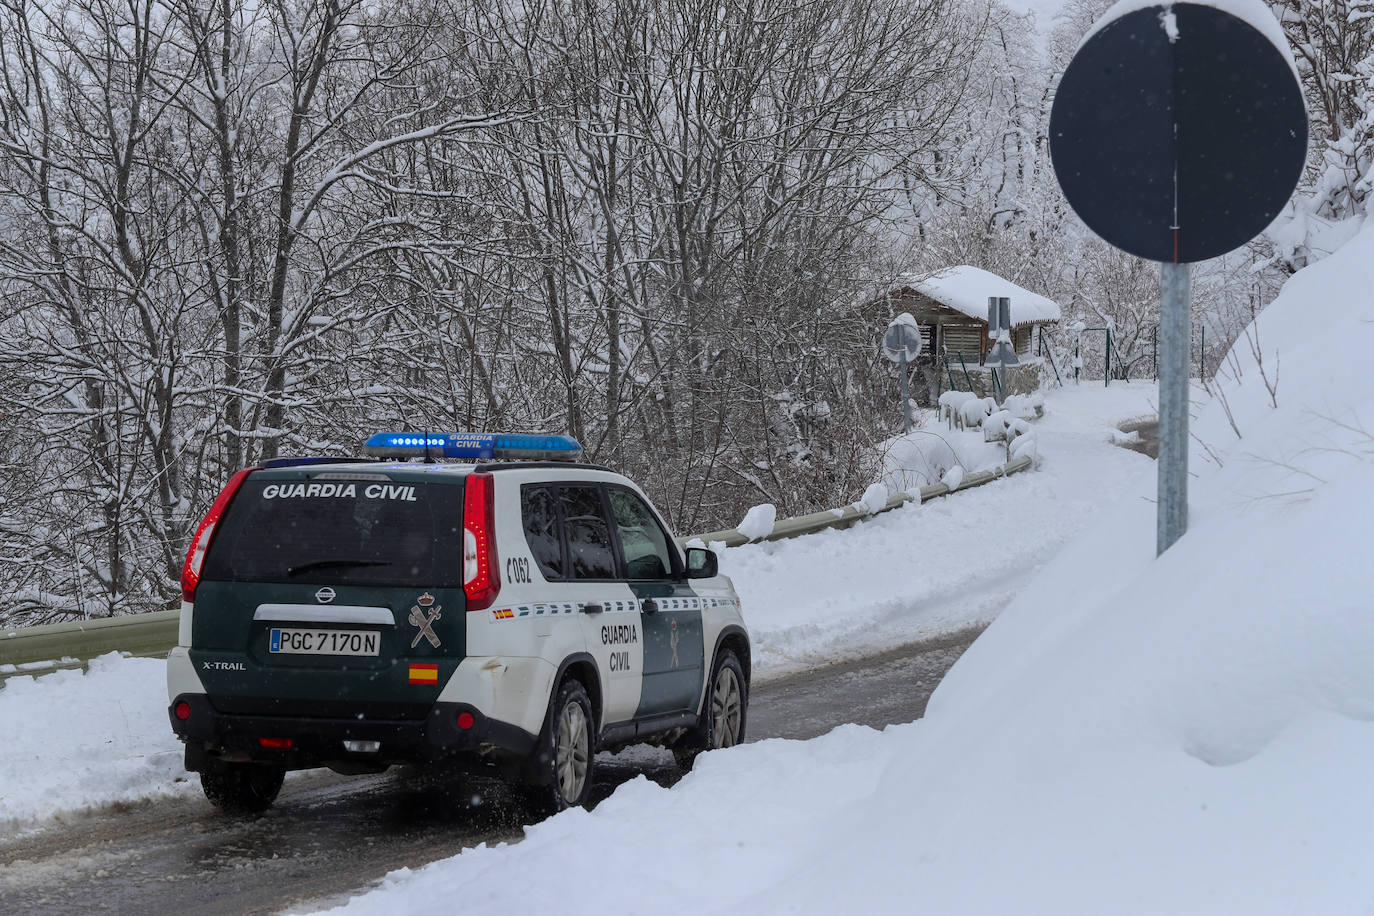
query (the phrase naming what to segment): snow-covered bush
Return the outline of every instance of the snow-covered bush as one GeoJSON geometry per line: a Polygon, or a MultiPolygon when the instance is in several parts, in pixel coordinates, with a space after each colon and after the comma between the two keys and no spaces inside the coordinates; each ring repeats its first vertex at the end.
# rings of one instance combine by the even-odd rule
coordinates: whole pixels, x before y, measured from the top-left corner
{"type": "Polygon", "coordinates": [[[1024,420],[1034,420],[1043,416],[1045,399],[1043,392],[1037,391],[1027,395],[1019,395],[1015,394],[1007,396],[1002,405],[1003,410],[1010,412],[1014,417],[1024,420]]]}
{"type": "Polygon", "coordinates": [[[937,426],[936,429],[921,429],[904,436],[898,436],[882,444],[882,481],[890,492],[913,492],[926,485],[941,482],[952,469],[959,468],[961,474],[994,467],[1005,461],[1005,451],[997,445],[985,443],[977,430],[946,430],[937,426]]]}
{"type": "Polygon", "coordinates": [[[1012,415],[1007,410],[999,410],[986,417],[981,424],[982,428],[984,441],[993,442],[1005,439],[1008,425],[1012,420],[1012,415]]]}
{"type": "Polygon", "coordinates": [[[964,401],[959,407],[957,425],[960,428],[966,429],[981,426],[985,419],[998,409],[995,399],[988,397],[980,399],[975,398],[964,401]]]}
{"type": "Polygon", "coordinates": [[[977,400],[977,395],[971,392],[950,390],[942,393],[938,399],[940,420],[946,424],[947,428],[953,429],[957,423],[961,423],[961,407],[970,401],[977,400]]]}
{"type": "Polygon", "coordinates": [[[1013,460],[1023,457],[1028,457],[1033,460],[1038,460],[1038,444],[1037,437],[1032,431],[1027,434],[1018,436],[1010,442],[1008,449],[1008,459],[1013,460]]]}

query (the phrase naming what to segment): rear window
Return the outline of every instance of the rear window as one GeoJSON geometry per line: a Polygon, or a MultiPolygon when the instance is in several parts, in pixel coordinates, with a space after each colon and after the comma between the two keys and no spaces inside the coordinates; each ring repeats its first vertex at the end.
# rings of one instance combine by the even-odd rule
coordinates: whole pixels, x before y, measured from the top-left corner
{"type": "Polygon", "coordinates": [[[202,576],[204,580],[323,584],[457,587],[462,585],[462,486],[458,484],[418,484],[375,479],[291,480],[249,480],[241,488],[213,536],[202,576]]]}

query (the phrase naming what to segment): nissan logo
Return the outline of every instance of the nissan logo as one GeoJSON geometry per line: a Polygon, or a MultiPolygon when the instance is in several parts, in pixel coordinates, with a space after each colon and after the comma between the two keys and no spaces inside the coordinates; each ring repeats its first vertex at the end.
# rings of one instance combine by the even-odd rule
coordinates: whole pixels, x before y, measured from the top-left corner
{"type": "Polygon", "coordinates": [[[336,596],[336,591],[332,588],[327,586],[318,590],[315,594],[316,599],[321,603],[328,603],[333,601],[336,596]]]}

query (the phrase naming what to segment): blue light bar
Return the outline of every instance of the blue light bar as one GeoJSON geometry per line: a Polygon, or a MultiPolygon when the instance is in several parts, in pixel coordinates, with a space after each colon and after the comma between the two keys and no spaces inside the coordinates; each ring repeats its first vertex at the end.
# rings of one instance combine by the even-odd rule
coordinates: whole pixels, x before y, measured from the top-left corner
{"type": "Polygon", "coordinates": [[[557,435],[472,433],[422,433],[384,432],[375,434],[366,441],[364,448],[366,454],[384,457],[425,457],[478,460],[540,460],[577,461],[583,449],[575,438],[557,435]]]}

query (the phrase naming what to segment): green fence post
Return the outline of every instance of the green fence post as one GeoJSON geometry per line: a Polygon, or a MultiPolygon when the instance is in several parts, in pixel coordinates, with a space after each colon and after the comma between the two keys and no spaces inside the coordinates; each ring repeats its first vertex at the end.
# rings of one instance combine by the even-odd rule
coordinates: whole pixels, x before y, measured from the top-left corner
{"type": "MultiPolygon", "coordinates": [[[[1111,353],[1113,349],[1110,328],[1102,327],[1097,328],[1084,328],[1081,333],[1102,331],[1106,332],[1106,343],[1104,351],[1105,368],[1104,375],[1104,387],[1109,387],[1110,377],[1111,353]]],[[[1118,360],[1121,361],[1118,353],[1118,360]]]]}
{"type": "Polygon", "coordinates": [[[1109,333],[1109,344],[1111,352],[1115,354],[1116,359],[1123,372],[1123,380],[1129,380],[1129,364],[1116,349],[1115,344],[1111,341],[1109,333]]]}
{"type": "Polygon", "coordinates": [[[1062,380],[1053,359],[1051,350],[1046,349],[1044,352],[1045,357],[1049,362],[1054,372],[1057,385],[1062,388],[1063,386],[1062,380]]]}
{"type": "Polygon", "coordinates": [[[975,393],[967,367],[961,351],[956,353],[959,359],[968,387],[969,393],[975,393]]]}
{"type": "Polygon", "coordinates": [[[1201,381],[1205,381],[1205,323],[1200,326],[1200,366],[1199,377],[1201,381]]]}

